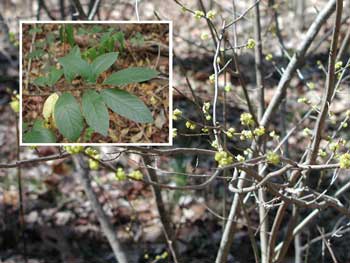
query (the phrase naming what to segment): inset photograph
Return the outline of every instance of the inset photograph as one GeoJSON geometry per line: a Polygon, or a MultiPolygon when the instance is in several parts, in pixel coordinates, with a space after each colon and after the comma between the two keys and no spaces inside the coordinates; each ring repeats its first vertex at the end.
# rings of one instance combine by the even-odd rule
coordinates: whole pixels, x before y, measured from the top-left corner
{"type": "Polygon", "coordinates": [[[172,66],[171,42],[172,26],[171,22],[134,23],[124,22],[109,23],[35,22],[22,22],[20,43],[21,59],[20,75],[21,115],[21,145],[60,144],[76,143],[83,144],[92,144],[171,145],[169,113],[171,109],[171,90],[172,66]]]}

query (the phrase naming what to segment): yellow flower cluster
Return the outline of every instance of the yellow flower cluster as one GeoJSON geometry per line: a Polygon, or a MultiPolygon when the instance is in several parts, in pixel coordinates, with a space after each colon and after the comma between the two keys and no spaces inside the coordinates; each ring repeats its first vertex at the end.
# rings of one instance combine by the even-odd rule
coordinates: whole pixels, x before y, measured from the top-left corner
{"type": "Polygon", "coordinates": [[[266,158],[268,163],[275,165],[278,165],[280,162],[280,157],[277,153],[270,151],[268,152],[267,153],[266,158]]]}
{"type": "Polygon", "coordinates": [[[246,47],[249,49],[254,49],[256,44],[255,40],[253,39],[248,39],[246,47]]]}
{"type": "Polygon", "coordinates": [[[232,127],[228,129],[225,133],[226,134],[228,138],[232,138],[233,137],[235,132],[235,128],[232,127]]]}
{"type": "Polygon", "coordinates": [[[346,154],[342,154],[339,158],[339,162],[340,168],[345,169],[349,169],[350,167],[350,153],[344,153],[346,154]]]}
{"type": "Polygon", "coordinates": [[[210,121],[211,120],[211,116],[209,112],[210,106],[210,102],[205,102],[203,105],[202,110],[204,114],[207,121],[210,121]]]}
{"type": "Polygon", "coordinates": [[[228,84],[224,87],[224,89],[226,92],[230,92],[232,90],[232,86],[230,83],[228,84]]]}
{"type": "Polygon", "coordinates": [[[244,140],[248,139],[252,139],[253,138],[253,134],[252,131],[248,130],[242,130],[241,133],[240,140],[244,141],[244,140]]]}
{"type": "Polygon", "coordinates": [[[135,180],[141,180],[143,179],[143,175],[139,170],[136,170],[132,171],[129,175],[129,177],[133,178],[135,180]]]}
{"type": "Polygon", "coordinates": [[[192,130],[196,129],[196,124],[189,121],[188,120],[185,124],[185,125],[188,129],[192,130]]]}
{"type": "Polygon", "coordinates": [[[175,109],[173,112],[173,114],[172,119],[176,121],[177,120],[182,116],[182,111],[178,109],[175,109]]]}
{"type": "Polygon", "coordinates": [[[215,159],[218,163],[220,168],[221,167],[226,166],[232,164],[233,162],[233,158],[228,152],[222,151],[218,151],[220,152],[216,152],[215,157],[215,159]]]}
{"type": "Polygon", "coordinates": [[[216,15],[216,11],[214,10],[209,10],[206,15],[206,17],[210,20],[214,19],[216,15]]]}
{"type": "Polygon", "coordinates": [[[253,116],[249,113],[242,113],[240,116],[240,120],[242,125],[248,126],[252,126],[254,123],[253,116]]]}
{"type": "Polygon", "coordinates": [[[198,20],[203,17],[205,17],[205,15],[203,11],[197,10],[193,12],[195,13],[193,14],[196,19],[198,20]]]}
{"type": "Polygon", "coordinates": [[[255,129],[254,130],[254,134],[257,136],[263,136],[265,133],[265,128],[262,126],[259,127],[255,129]]]}
{"type": "Polygon", "coordinates": [[[84,149],[84,147],[82,146],[65,146],[63,147],[67,153],[72,154],[77,154],[83,151],[84,149]]]}
{"type": "Polygon", "coordinates": [[[97,150],[90,147],[89,147],[85,149],[85,153],[90,156],[94,158],[94,159],[89,159],[89,168],[92,170],[98,170],[99,168],[99,162],[97,161],[95,161],[100,159],[100,155],[97,150]],[[96,160],[94,160],[95,158],[96,160]]]}
{"type": "Polygon", "coordinates": [[[173,138],[177,137],[177,128],[173,128],[172,132],[173,130],[172,136],[173,138]]]}
{"type": "Polygon", "coordinates": [[[201,35],[201,39],[204,41],[209,39],[209,35],[208,32],[202,32],[201,35]]]}
{"type": "Polygon", "coordinates": [[[123,168],[119,167],[116,172],[115,175],[117,181],[122,181],[126,180],[127,176],[126,178],[126,174],[123,168]]]}

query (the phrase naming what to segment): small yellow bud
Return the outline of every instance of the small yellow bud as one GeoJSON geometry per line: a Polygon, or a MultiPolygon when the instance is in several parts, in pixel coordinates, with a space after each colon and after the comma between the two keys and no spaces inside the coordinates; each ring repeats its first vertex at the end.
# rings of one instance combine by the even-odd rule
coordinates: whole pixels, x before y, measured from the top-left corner
{"type": "Polygon", "coordinates": [[[210,130],[206,127],[205,127],[200,130],[204,133],[208,133],[209,131],[210,130]]]}
{"type": "Polygon", "coordinates": [[[329,148],[332,152],[336,152],[339,148],[340,146],[338,142],[332,142],[329,144],[329,148]]]}
{"type": "Polygon", "coordinates": [[[307,137],[311,135],[312,133],[312,131],[308,128],[304,128],[303,131],[303,136],[307,137]]]}
{"type": "Polygon", "coordinates": [[[209,10],[206,15],[206,17],[210,20],[214,19],[216,15],[216,11],[214,10],[209,10]]]}
{"type": "Polygon", "coordinates": [[[275,165],[278,165],[280,161],[280,157],[277,153],[270,151],[268,152],[267,153],[266,158],[268,163],[275,165]]]}
{"type": "Polygon", "coordinates": [[[205,102],[203,105],[202,109],[204,113],[207,113],[209,111],[210,107],[210,102],[205,102]]]}
{"type": "Polygon", "coordinates": [[[185,124],[185,125],[188,129],[193,130],[196,128],[196,124],[193,123],[189,121],[188,120],[185,124]]]}
{"type": "Polygon", "coordinates": [[[118,181],[122,181],[126,180],[127,177],[126,176],[125,172],[123,168],[119,167],[116,172],[115,174],[117,182],[118,181]]]}
{"type": "Polygon", "coordinates": [[[129,177],[130,177],[136,180],[142,180],[143,178],[143,174],[138,170],[134,170],[136,171],[132,171],[129,175],[129,177]]]}
{"type": "Polygon", "coordinates": [[[261,127],[254,129],[254,134],[257,136],[261,136],[265,134],[265,128],[263,126],[259,126],[261,127]]]}
{"type": "Polygon", "coordinates": [[[246,46],[248,49],[254,49],[256,44],[254,39],[248,39],[246,46]]]}
{"type": "Polygon", "coordinates": [[[205,16],[204,12],[199,10],[195,10],[193,16],[194,14],[195,19],[199,20],[201,18],[205,16]]]}
{"type": "Polygon", "coordinates": [[[178,129],[174,128],[173,128],[172,132],[173,130],[172,136],[173,138],[177,137],[177,130],[178,129]]]}
{"type": "Polygon", "coordinates": [[[231,84],[227,84],[224,88],[224,89],[226,92],[230,92],[232,89],[232,85],[231,84]]]}
{"type": "Polygon", "coordinates": [[[218,162],[220,168],[221,167],[226,166],[232,164],[233,162],[233,157],[228,153],[224,151],[218,151],[220,152],[216,152],[214,159],[218,162]]]}
{"type": "Polygon", "coordinates": [[[341,68],[342,68],[343,64],[343,62],[341,61],[337,61],[339,62],[336,62],[335,66],[335,70],[337,70],[341,68]]]}
{"type": "Polygon", "coordinates": [[[64,146],[63,148],[65,149],[67,153],[72,154],[77,154],[83,151],[84,149],[84,147],[82,146],[64,146]]]}
{"type": "Polygon", "coordinates": [[[272,61],[273,57],[274,56],[270,53],[265,56],[266,61],[272,61]]]}
{"type": "Polygon", "coordinates": [[[319,149],[318,154],[318,156],[322,157],[326,157],[327,155],[326,151],[322,149],[319,149]]]}
{"type": "Polygon", "coordinates": [[[345,169],[349,169],[350,167],[350,154],[348,153],[344,153],[346,154],[342,154],[339,158],[339,162],[340,168],[345,169]]]}
{"type": "Polygon", "coordinates": [[[249,113],[242,113],[240,116],[240,120],[242,125],[248,126],[252,126],[254,123],[253,116],[249,113]]]}
{"type": "Polygon", "coordinates": [[[314,90],[315,88],[315,83],[313,82],[307,82],[306,86],[307,84],[307,86],[310,90],[314,90]]]}
{"type": "Polygon", "coordinates": [[[219,145],[218,144],[217,140],[214,140],[211,144],[212,147],[217,149],[219,145]]]}
{"type": "Polygon", "coordinates": [[[182,111],[178,109],[175,109],[173,112],[173,117],[172,115],[173,120],[178,120],[182,115],[182,111]]]}
{"type": "Polygon", "coordinates": [[[245,161],[245,157],[241,155],[237,155],[236,158],[238,162],[244,162],[245,161]]]}
{"type": "Polygon", "coordinates": [[[242,130],[241,132],[241,136],[242,136],[246,139],[251,139],[253,138],[253,134],[252,131],[248,130],[242,130]]]}
{"type": "Polygon", "coordinates": [[[213,74],[209,76],[209,81],[212,85],[215,81],[215,74],[213,74]]]}
{"type": "Polygon", "coordinates": [[[19,111],[19,107],[20,109],[19,104],[19,100],[15,99],[16,100],[12,100],[10,103],[10,105],[12,109],[15,113],[18,113],[19,111]]]}
{"type": "Polygon", "coordinates": [[[92,159],[89,159],[89,168],[92,170],[98,170],[99,166],[99,163],[96,161],[92,159]]]}
{"type": "Polygon", "coordinates": [[[208,32],[202,32],[201,35],[201,39],[204,41],[209,39],[209,35],[208,32]]]}

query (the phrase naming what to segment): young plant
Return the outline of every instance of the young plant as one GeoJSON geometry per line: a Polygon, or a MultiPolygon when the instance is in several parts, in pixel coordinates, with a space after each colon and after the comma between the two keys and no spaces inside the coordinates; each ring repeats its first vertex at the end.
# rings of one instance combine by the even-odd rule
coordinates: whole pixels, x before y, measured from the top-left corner
{"type": "Polygon", "coordinates": [[[105,79],[101,86],[97,84],[97,80],[101,73],[107,70],[114,64],[118,57],[118,52],[108,52],[97,57],[90,63],[86,60],[82,58],[80,50],[78,46],[74,46],[67,55],[57,59],[63,69],[52,68],[47,76],[37,78],[34,83],[41,86],[49,86],[53,87],[60,78],[64,75],[66,81],[71,82],[77,77],[81,77],[85,82],[86,90],[85,88],[80,102],[69,92],[57,93],[58,98],[52,106],[52,123],[35,127],[24,134],[24,143],[56,142],[56,139],[47,127],[56,128],[69,142],[76,142],[80,137],[84,129],[84,120],[92,130],[104,136],[108,136],[109,122],[109,118],[108,107],[114,112],[126,118],[139,123],[149,123],[154,121],[151,113],[142,100],[126,91],[119,88],[132,83],[143,82],[156,77],[159,73],[154,69],[142,67],[131,67],[113,73],[105,79]],[[107,88],[112,85],[114,88],[107,88]],[[94,89],[97,85],[99,89],[94,89]]]}

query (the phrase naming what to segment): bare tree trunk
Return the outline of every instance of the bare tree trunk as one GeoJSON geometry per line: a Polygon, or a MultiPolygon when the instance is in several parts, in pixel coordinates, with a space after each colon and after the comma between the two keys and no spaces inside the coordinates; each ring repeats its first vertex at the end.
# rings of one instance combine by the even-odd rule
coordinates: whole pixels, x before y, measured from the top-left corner
{"type": "Polygon", "coordinates": [[[87,197],[91,204],[97,218],[101,226],[102,231],[106,236],[117,260],[118,260],[118,263],[128,263],[127,258],[122,248],[120,243],[117,238],[115,230],[108,218],[97,198],[96,194],[93,189],[91,185],[91,181],[89,175],[89,169],[85,165],[85,163],[81,155],[78,155],[73,157],[74,162],[77,170],[77,176],[83,187],[87,197]]]}
{"type": "MultiPolygon", "coordinates": [[[[262,63],[262,46],[261,31],[260,16],[259,3],[257,3],[254,8],[254,32],[256,44],[255,47],[255,61],[256,83],[257,94],[258,112],[258,121],[260,122],[262,118],[264,111],[265,107],[264,90],[263,80],[262,63]]],[[[268,229],[268,220],[267,211],[265,208],[266,197],[266,193],[264,189],[259,188],[258,192],[259,204],[259,215],[260,227],[259,231],[260,237],[261,263],[268,263],[268,235],[267,237],[268,229]]],[[[264,166],[264,165],[259,165],[258,170],[260,175],[264,166]]],[[[264,143],[261,139],[260,142],[264,149],[264,143]]]]}

